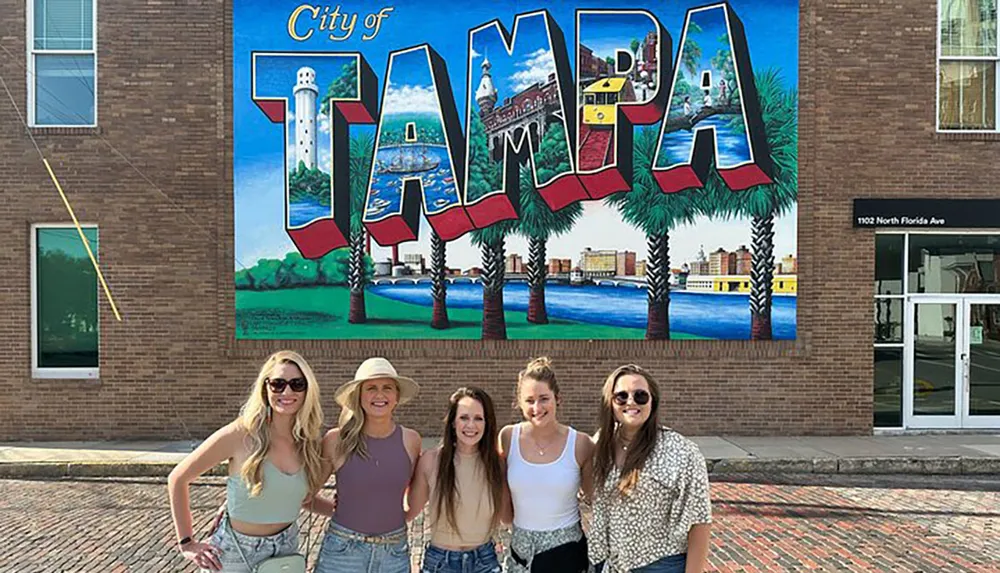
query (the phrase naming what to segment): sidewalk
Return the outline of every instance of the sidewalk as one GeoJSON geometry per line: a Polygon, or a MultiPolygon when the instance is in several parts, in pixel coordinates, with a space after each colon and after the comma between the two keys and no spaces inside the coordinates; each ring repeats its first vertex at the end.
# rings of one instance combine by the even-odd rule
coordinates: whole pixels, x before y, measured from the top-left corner
{"type": "MultiPolygon", "coordinates": [[[[712,474],[753,473],[894,474],[939,474],[943,475],[1000,474],[1000,434],[933,434],[925,435],[822,437],[691,437],[699,445],[712,474]]],[[[163,477],[197,445],[197,440],[132,442],[126,441],[37,442],[0,443],[0,478],[123,477],[163,477]]],[[[424,448],[437,444],[437,439],[425,438],[424,448]]],[[[225,475],[224,466],[214,468],[213,475],[225,475]]]]}

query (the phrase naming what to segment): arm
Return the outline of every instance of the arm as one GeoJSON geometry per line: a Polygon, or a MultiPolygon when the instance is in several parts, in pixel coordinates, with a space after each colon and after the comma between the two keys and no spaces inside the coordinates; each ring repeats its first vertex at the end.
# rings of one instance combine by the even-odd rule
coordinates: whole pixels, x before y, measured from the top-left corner
{"type": "Polygon", "coordinates": [[[702,573],[707,563],[707,559],[709,547],[711,524],[705,523],[700,523],[692,526],[689,531],[688,536],[687,558],[686,562],[685,573],[702,573]]]}
{"type": "MultiPolygon", "coordinates": [[[[190,483],[217,465],[232,458],[237,449],[241,444],[242,432],[232,423],[215,432],[171,471],[168,478],[168,493],[175,530],[178,540],[185,538],[194,538],[194,533],[190,505],[190,496],[189,489],[190,483]]],[[[222,568],[209,545],[191,540],[180,548],[184,556],[202,567],[206,561],[217,568],[222,568]]]]}
{"type": "Polygon", "coordinates": [[[506,480],[507,470],[507,453],[510,449],[510,444],[513,427],[509,425],[501,429],[497,443],[498,451],[500,455],[504,478],[503,489],[503,495],[498,517],[501,524],[507,526],[512,524],[514,512],[511,494],[506,480]]]}
{"type": "MultiPolygon", "coordinates": [[[[337,447],[339,443],[339,428],[334,428],[327,432],[323,439],[323,468],[324,484],[328,481],[330,477],[342,464],[337,455],[337,447]]],[[[332,498],[324,496],[321,489],[303,503],[302,508],[318,515],[332,517],[336,507],[336,489],[332,498]]]]}
{"type": "Polygon", "coordinates": [[[403,506],[404,514],[409,513],[408,498],[410,489],[418,472],[419,461],[422,448],[422,439],[419,433],[414,430],[404,427],[403,432],[404,446],[407,452],[411,462],[411,472],[408,484],[401,501],[403,506]]]}
{"type": "Polygon", "coordinates": [[[430,475],[437,464],[440,447],[423,453],[420,457],[416,472],[407,493],[407,504],[408,508],[405,515],[406,521],[412,521],[423,510],[429,499],[430,493],[430,475]]]}
{"type": "Polygon", "coordinates": [[[595,443],[590,436],[579,431],[576,446],[576,458],[581,470],[581,480],[582,502],[589,504],[592,498],[594,486],[593,467],[593,458],[596,448],[595,443]]]}

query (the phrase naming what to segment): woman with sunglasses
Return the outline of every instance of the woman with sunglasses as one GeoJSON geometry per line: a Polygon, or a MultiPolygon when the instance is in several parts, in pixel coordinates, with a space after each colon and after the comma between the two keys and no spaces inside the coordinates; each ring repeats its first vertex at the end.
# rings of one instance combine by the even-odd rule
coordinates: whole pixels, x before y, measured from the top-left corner
{"type": "Polygon", "coordinates": [[[519,373],[516,389],[516,404],[520,409],[525,422],[504,427],[500,434],[501,454],[507,466],[507,479],[514,510],[512,540],[504,569],[509,573],[526,573],[530,571],[544,571],[548,573],[578,573],[588,571],[586,538],[582,532],[578,493],[582,490],[587,498],[592,487],[592,473],[590,466],[594,446],[589,436],[559,422],[556,415],[560,397],[559,387],[550,359],[543,357],[532,361],[519,373]]]}
{"type": "Polygon", "coordinates": [[[321,512],[332,514],[314,573],[410,573],[410,556],[404,509],[404,493],[409,486],[422,447],[419,433],[394,422],[395,409],[415,398],[420,388],[412,379],[399,375],[391,363],[383,358],[370,358],[360,365],[353,380],[342,385],[335,394],[335,399],[342,408],[339,427],[330,431],[324,439],[324,457],[330,461],[328,472],[336,474],[337,506],[331,511],[325,498],[316,502],[321,512]]]}
{"type": "Polygon", "coordinates": [[[326,480],[322,460],[322,433],[323,417],[316,378],[306,361],[295,352],[281,351],[270,356],[262,367],[238,418],[215,432],[173,469],[168,478],[168,491],[179,548],[185,558],[204,570],[231,573],[249,573],[255,571],[258,564],[268,558],[296,553],[298,548],[297,516],[304,501],[320,489],[326,480]],[[226,514],[208,542],[195,539],[189,496],[189,483],[226,460],[229,468],[225,509],[226,514]]]}
{"type": "Polygon", "coordinates": [[[603,385],[594,469],[595,488],[589,542],[590,560],[595,563],[605,562],[604,573],[702,573],[706,564],[709,545],[711,512],[708,477],[704,458],[695,444],[674,431],[659,425],[658,416],[661,396],[659,386],[648,372],[636,365],[625,365],[612,372],[603,385]]]}
{"type": "Polygon", "coordinates": [[[407,521],[415,518],[430,499],[429,519],[431,526],[431,540],[425,549],[421,573],[491,573],[500,571],[500,567],[492,539],[500,520],[510,521],[510,503],[503,466],[497,447],[496,415],[491,397],[480,388],[464,387],[451,394],[442,440],[439,446],[422,453],[408,497],[407,521]]]}

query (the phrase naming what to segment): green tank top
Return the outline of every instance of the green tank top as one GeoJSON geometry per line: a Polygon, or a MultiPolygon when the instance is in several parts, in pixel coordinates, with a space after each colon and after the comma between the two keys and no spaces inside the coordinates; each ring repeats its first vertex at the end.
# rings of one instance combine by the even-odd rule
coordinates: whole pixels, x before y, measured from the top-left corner
{"type": "Polygon", "coordinates": [[[262,465],[262,477],[263,487],[261,493],[255,497],[250,497],[248,489],[241,476],[237,475],[230,476],[227,481],[227,511],[230,518],[249,523],[271,524],[278,523],[290,523],[295,521],[300,511],[300,507],[309,491],[304,467],[294,474],[286,474],[266,459],[262,465]]]}

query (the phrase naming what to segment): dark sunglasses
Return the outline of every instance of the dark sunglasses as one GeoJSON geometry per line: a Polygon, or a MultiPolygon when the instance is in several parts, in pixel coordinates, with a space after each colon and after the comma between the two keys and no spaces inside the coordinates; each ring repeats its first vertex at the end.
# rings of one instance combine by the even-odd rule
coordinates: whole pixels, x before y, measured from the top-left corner
{"type": "MultiPolygon", "coordinates": [[[[636,404],[642,406],[648,403],[650,399],[650,394],[645,390],[638,390],[631,394],[633,399],[636,404]]],[[[629,399],[630,393],[626,391],[619,391],[614,394],[613,398],[616,404],[620,406],[626,405],[629,399]]]]}
{"type": "Polygon", "coordinates": [[[300,377],[287,380],[280,378],[271,379],[269,378],[265,379],[265,382],[273,393],[279,394],[283,392],[287,385],[292,391],[297,393],[304,392],[307,387],[307,382],[305,378],[300,377]]]}

